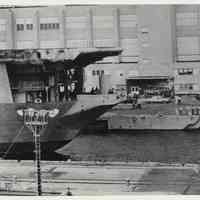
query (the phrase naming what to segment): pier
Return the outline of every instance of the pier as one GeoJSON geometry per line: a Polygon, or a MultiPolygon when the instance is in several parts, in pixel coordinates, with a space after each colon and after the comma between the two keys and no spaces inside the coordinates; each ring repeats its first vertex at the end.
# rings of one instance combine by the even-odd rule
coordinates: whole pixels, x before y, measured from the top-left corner
{"type": "MultiPolygon", "coordinates": [[[[120,162],[109,162],[105,163],[97,162],[77,162],[73,161],[69,162],[47,161],[43,161],[41,164],[42,177],[43,195],[66,195],[67,189],[68,187],[73,196],[84,195],[99,195],[103,194],[108,195],[123,195],[146,194],[144,193],[153,194],[200,194],[200,189],[199,165],[195,164],[173,164],[150,162],[132,162],[128,163],[120,162]]],[[[35,195],[34,165],[33,161],[23,161],[19,162],[12,160],[0,160],[0,195],[35,195]]]]}

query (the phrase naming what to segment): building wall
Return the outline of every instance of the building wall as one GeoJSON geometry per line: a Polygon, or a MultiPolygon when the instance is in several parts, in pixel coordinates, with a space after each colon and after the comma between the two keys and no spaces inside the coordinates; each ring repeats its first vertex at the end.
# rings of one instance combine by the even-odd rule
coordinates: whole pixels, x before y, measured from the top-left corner
{"type": "Polygon", "coordinates": [[[175,87],[177,93],[183,92],[183,84],[187,84],[185,88],[190,87],[189,84],[197,85],[191,90],[185,92],[190,93],[200,92],[199,76],[197,72],[200,55],[200,34],[199,30],[200,20],[200,5],[100,5],[86,6],[58,6],[22,8],[16,8],[0,9],[0,49],[25,49],[34,48],[38,49],[61,48],[65,48],[69,53],[90,49],[112,48],[119,47],[123,49],[121,56],[109,57],[93,65],[87,67],[85,71],[85,81],[84,86],[88,91],[93,86],[98,86],[99,80],[96,75],[92,75],[91,70],[97,71],[103,69],[105,74],[110,74],[110,87],[122,84],[124,85],[127,74],[131,74],[130,76],[145,74],[158,75],[175,74],[175,87]],[[176,74],[178,68],[192,68],[195,73],[187,75],[182,75],[176,74]],[[126,74],[126,76],[121,76],[118,74],[126,74]]]}
{"type": "Polygon", "coordinates": [[[200,72],[199,63],[178,63],[174,65],[174,84],[175,90],[177,94],[200,94],[200,72]]]}
{"type": "Polygon", "coordinates": [[[177,61],[199,61],[200,59],[200,34],[199,30],[200,20],[200,6],[198,5],[180,5],[176,6],[176,27],[177,47],[177,61]]]}
{"type": "MultiPolygon", "coordinates": [[[[173,13],[173,6],[169,5],[151,5],[138,5],[133,7],[121,7],[118,10],[118,15],[119,19],[118,22],[119,30],[118,28],[119,36],[119,45],[123,50],[122,54],[119,61],[124,63],[129,62],[129,65],[125,64],[122,68],[122,65],[116,63],[111,65],[106,65],[105,72],[110,73],[110,67],[112,71],[110,77],[111,81],[110,82],[114,84],[116,81],[120,84],[123,82],[125,85],[125,79],[130,77],[143,75],[150,76],[168,76],[172,75],[173,69],[174,55],[174,51],[173,34],[175,34],[175,30],[174,26],[175,20],[173,13]],[[123,78],[119,76],[120,72],[127,75],[123,77],[123,78]]],[[[86,81],[89,89],[92,86],[98,85],[98,80],[96,76],[88,76],[91,74],[89,66],[86,70],[86,74],[91,81],[86,81]]],[[[96,70],[101,70],[102,64],[95,65],[96,70]]]]}
{"type": "Polygon", "coordinates": [[[173,63],[173,53],[172,30],[172,24],[171,17],[172,17],[171,13],[172,5],[137,5],[138,28],[139,52],[140,50],[139,57],[139,64],[143,65],[164,64],[164,65],[173,63]]]}
{"type": "Polygon", "coordinates": [[[200,20],[200,5],[178,5],[175,7],[176,15],[176,20],[175,18],[176,26],[176,62],[174,65],[175,85],[175,89],[176,93],[181,94],[200,94],[200,70],[199,66],[200,56],[200,34],[199,30],[200,20]]]}
{"type": "Polygon", "coordinates": [[[100,76],[102,73],[108,77],[109,75],[110,81],[106,80],[109,82],[109,89],[115,88],[116,89],[118,88],[116,87],[123,85],[125,86],[127,77],[133,74],[137,73],[138,69],[138,65],[133,63],[123,63],[117,64],[113,63],[115,64],[96,64],[90,65],[88,66],[86,71],[84,72],[86,73],[85,77],[84,87],[86,92],[90,92],[93,86],[95,89],[95,87],[100,88],[100,76]]]}

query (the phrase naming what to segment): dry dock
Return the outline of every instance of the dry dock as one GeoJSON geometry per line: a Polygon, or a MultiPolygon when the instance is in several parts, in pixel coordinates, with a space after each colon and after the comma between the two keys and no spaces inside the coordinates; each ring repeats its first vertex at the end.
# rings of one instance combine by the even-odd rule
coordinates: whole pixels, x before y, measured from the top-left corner
{"type": "MultiPolygon", "coordinates": [[[[41,167],[42,169],[42,189],[44,195],[64,195],[69,186],[73,195],[117,195],[150,194],[200,194],[200,181],[199,166],[195,164],[188,164],[184,165],[178,164],[168,164],[143,162],[134,163],[112,162],[108,163],[92,162],[43,162],[41,167]]],[[[35,182],[34,163],[31,161],[21,161],[21,162],[5,160],[0,160],[0,195],[34,195],[35,188],[35,182]]]]}

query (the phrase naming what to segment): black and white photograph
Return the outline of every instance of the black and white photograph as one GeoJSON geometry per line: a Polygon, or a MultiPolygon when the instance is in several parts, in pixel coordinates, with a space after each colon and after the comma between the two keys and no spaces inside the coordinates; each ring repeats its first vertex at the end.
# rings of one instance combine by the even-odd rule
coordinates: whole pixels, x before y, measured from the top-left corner
{"type": "Polygon", "coordinates": [[[71,3],[55,4],[41,4],[38,0],[37,4],[0,4],[0,196],[64,196],[68,198],[75,197],[112,195],[124,197],[142,195],[166,195],[200,195],[200,4],[178,4],[174,3],[158,4],[117,3],[107,4],[92,3],[86,4],[75,4],[71,3]]]}

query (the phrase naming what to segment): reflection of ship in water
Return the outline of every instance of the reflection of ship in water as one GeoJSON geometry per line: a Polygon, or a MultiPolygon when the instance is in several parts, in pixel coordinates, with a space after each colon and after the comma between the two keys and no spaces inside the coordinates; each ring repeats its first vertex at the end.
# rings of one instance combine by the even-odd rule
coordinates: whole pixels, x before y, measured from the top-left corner
{"type": "Polygon", "coordinates": [[[0,52],[0,58],[2,63],[0,67],[0,92],[0,110],[1,114],[0,121],[0,153],[3,158],[23,158],[22,156],[33,152],[33,137],[31,133],[27,128],[23,126],[23,122],[17,114],[17,110],[29,108],[42,109],[52,109],[57,108],[60,112],[54,119],[50,119],[48,127],[41,133],[41,146],[43,159],[50,151],[53,157],[54,150],[65,144],[77,135],[79,131],[119,101],[115,95],[99,95],[83,94],[83,68],[88,65],[104,58],[104,57],[117,55],[122,52],[118,49],[110,50],[98,50],[79,53],[74,59],[66,59],[64,50],[57,50],[58,58],[49,58],[42,55],[44,54],[51,53],[50,50],[41,50],[3,51],[0,52]]]}

